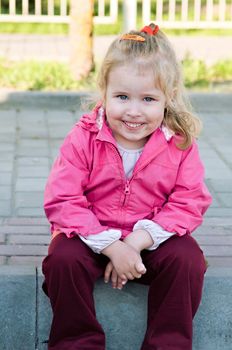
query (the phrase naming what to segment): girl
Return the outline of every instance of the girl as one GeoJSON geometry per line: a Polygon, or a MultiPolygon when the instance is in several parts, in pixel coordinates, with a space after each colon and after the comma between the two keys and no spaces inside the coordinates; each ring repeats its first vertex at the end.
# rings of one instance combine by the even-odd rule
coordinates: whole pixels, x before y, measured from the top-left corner
{"type": "Polygon", "coordinates": [[[201,297],[205,263],[202,252],[190,233],[202,223],[202,217],[211,202],[211,198],[203,182],[204,171],[195,140],[199,127],[199,122],[189,111],[183,96],[183,87],[180,69],[173,50],[165,35],[160,31],[157,25],[152,24],[139,31],[132,31],[117,38],[110,47],[103,62],[99,78],[101,100],[90,114],[84,115],[64,140],[48,180],[45,192],[45,212],[50,222],[53,236],[48,255],[42,264],[45,277],[44,290],[50,299],[53,311],[53,317],[48,348],[56,350],[105,350],[105,342],[103,329],[96,319],[93,296],[94,282],[103,275],[106,283],[111,280],[113,288],[122,289],[127,282],[134,279],[149,285],[147,329],[141,350],[190,350],[192,346],[192,319],[197,310],[201,297]]]}

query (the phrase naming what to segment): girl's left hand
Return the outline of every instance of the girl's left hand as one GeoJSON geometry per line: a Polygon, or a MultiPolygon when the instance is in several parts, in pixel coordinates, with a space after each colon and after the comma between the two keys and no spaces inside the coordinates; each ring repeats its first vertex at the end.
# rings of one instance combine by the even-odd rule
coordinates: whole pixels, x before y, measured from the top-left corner
{"type": "Polygon", "coordinates": [[[118,275],[111,261],[107,264],[105,271],[104,278],[105,283],[108,283],[111,277],[112,286],[115,290],[116,288],[121,290],[123,287],[127,282],[127,280],[122,280],[118,275]]]}

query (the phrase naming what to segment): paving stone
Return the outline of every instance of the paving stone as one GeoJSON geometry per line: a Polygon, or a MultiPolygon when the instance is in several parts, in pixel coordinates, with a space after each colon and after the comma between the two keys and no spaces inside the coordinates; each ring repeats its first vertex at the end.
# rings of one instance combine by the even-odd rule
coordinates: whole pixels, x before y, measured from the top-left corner
{"type": "Polygon", "coordinates": [[[0,244],[3,244],[5,241],[5,234],[0,233],[0,244]]]}
{"type": "Polygon", "coordinates": [[[25,192],[32,192],[30,191],[37,192],[43,192],[44,190],[47,179],[48,178],[18,178],[16,181],[15,190],[20,192],[24,191],[25,192]]]}
{"type": "Polygon", "coordinates": [[[215,257],[209,256],[208,255],[207,260],[209,267],[216,268],[216,267],[218,268],[231,267],[232,265],[232,257],[219,257],[213,256],[215,257]]]}
{"type": "Polygon", "coordinates": [[[19,147],[32,148],[47,148],[48,146],[48,140],[46,139],[35,139],[37,140],[30,138],[26,139],[20,139],[18,142],[19,147]]]}
{"type": "Polygon", "coordinates": [[[39,218],[35,217],[32,218],[31,216],[30,218],[26,217],[18,218],[20,217],[11,217],[4,220],[4,223],[8,225],[12,225],[21,226],[26,225],[30,226],[33,225],[37,225],[41,226],[43,225],[47,227],[48,223],[49,224],[47,219],[46,219],[44,215],[43,217],[39,218]]]}
{"type": "Polygon", "coordinates": [[[62,125],[51,126],[48,128],[49,136],[51,139],[58,138],[64,138],[71,129],[73,125],[73,123],[66,123],[62,125]]]}
{"type": "Polygon", "coordinates": [[[207,212],[206,211],[206,216],[209,217],[231,217],[232,213],[232,208],[209,208],[207,212]]]}
{"type": "MultiPolygon", "coordinates": [[[[15,125],[11,125],[7,124],[4,125],[2,122],[1,125],[0,134],[4,134],[9,136],[9,135],[13,136],[15,133],[15,125]]],[[[9,138],[8,139],[9,141],[9,138]]]]}
{"type": "Polygon", "coordinates": [[[21,177],[25,178],[29,177],[40,177],[45,178],[43,177],[48,177],[49,173],[49,167],[47,166],[28,166],[24,165],[26,166],[19,166],[17,170],[17,174],[19,178],[21,177]]]}
{"type": "Polygon", "coordinates": [[[12,142],[13,143],[0,142],[0,150],[1,154],[3,151],[4,153],[7,152],[13,152],[15,148],[14,141],[13,139],[12,142]]]}
{"type": "MultiPolygon", "coordinates": [[[[232,192],[228,193],[217,193],[218,196],[220,200],[224,205],[226,207],[230,207],[231,209],[231,216],[232,214],[232,192]]],[[[231,181],[232,183],[232,180],[231,181]]]]}
{"type": "Polygon", "coordinates": [[[13,170],[13,163],[12,161],[8,161],[2,160],[0,163],[1,172],[12,172],[13,170]]]}
{"type": "Polygon", "coordinates": [[[25,266],[29,266],[40,267],[44,258],[44,256],[12,256],[8,258],[7,263],[9,265],[14,265],[18,266],[20,265],[25,266]]]}
{"type": "Polygon", "coordinates": [[[231,234],[225,235],[221,234],[215,235],[203,235],[197,234],[199,235],[194,234],[193,236],[195,237],[199,244],[203,246],[206,245],[214,245],[219,246],[225,244],[230,245],[232,251],[232,236],[231,234]]]}
{"type": "Polygon", "coordinates": [[[44,111],[41,110],[37,108],[29,110],[27,110],[21,109],[17,116],[18,116],[18,120],[20,124],[22,127],[26,127],[29,122],[29,124],[40,125],[44,125],[45,123],[44,111]]]}
{"type": "Polygon", "coordinates": [[[5,265],[6,263],[6,257],[2,256],[0,256],[0,265],[5,265]]]}
{"type": "Polygon", "coordinates": [[[13,162],[14,160],[15,154],[12,152],[3,152],[5,153],[0,152],[0,164],[2,161],[6,162],[4,161],[9,161],[13,162]]]}
{"type": "Polygon", "coordinates": [[[11,202],[7,200],[4,201],[0,200],[0,216],[10,216],[11,214],[11,202]]]}
{"type": "Polygon", "coordinates": [[[204,226],[213,226],[217,227],[221,226],[223,227],[232,226],[232,217],[205,217],[204,220],[204,226]]]}
{"type": "Polygon", "coordinates": [[[16,153],[19,156],[26,156],[30,157],[31,156],[44,157],[48,157],[49,155],[49,149],[45,148],[38,148],[22,147],[18,147],[16,153]]]}
{"type": "Polygon", "coordinates": [[[231,179],[210,179],[210,183],[216,192],[232,192],[232,183],[231,179]]]}
{"type": "Polygon", "coordinates": [[[47,165],[47,167],[50,163],[50,161],[49,157],[18,157],[17,159],[17,163],[18,165],[27,166],[42,166],[47,165]]]}
{"type": "MultiPolygon", "coordinates": [[[[211,245],[203,246],[201,245],[202,250],[203,250],[205,255],[208,257],[208,256],[215,257],[232,257],[232,250],[230,245],[215,245],[217,246],[211,245]]],[[[226,244],[226,242],[223,243],[226,244]]]]}
{"type": "Polygon", "coordinates": [[[12,173],[10,172],[0,172],[0,185],[11,185],[12,181],[12,173]]]}
{"type": "Polygon", "coordinates": [[[211,236],[217,235],[215,236],[230,236],[232,232],[232,225],[229,225],[224,227],[219,225],[217,226],[208,226],[204,225],[197,228],[197,230],[193,232],[193,236],[195,237],[204,236],[210,235],[211,236]]]}
{"type": "Polygon", "coordinates": [[[217,167],[215,167],[215,162],[211,162],[207,159],[203,159],[205,166],[205,173],[206,178],[213,179],[223,179],[221,178],[228,180],[232,178],[232,173],[229,167],[221,160],[217,163],[217,167]]]}
{"type": "Polygon", "coordinates": [[[44,216],[44,209],[43,211],[42,207],[37,207],[39,208],[20,208],[16,209],[16,214],[19,216],[23,216],[23,217],[27,216],[29,217],[33,216],[42,217],[44,216]]]}
{"type": "MultiPolygon", "coordinates": [[[[17,235],[8,235],[8,244],[15,244],[28,245],[26,244],[35,245],[33,244],[40,245],[47,245],[50,243],[51,239],[52,238],[48,235],[23,235],[19,234],[17,235]]],[[[1,234],[0,236],[0,243],[1,241],[1,234]]]]}
{"type": "MultiPolygon", "coordinates": [[[[23,226],[20,221],[18,224],[9,226],[10,225],[5,225],[1,224],[0,229],[0,233],[3,234],[10,234],[19,235],[23,234],[38,235],[46,235],[50,236],[50,228],[48,224],[46,225],[41,226],[39,223],[32,226],[30,224],[26,226],[24,225],[25,223],[24,221],[23,226]]],[[[16,219],[19,220],[20,218],[16,219]]]]}
{"type": "Polygon", "coordinates": [[[68,111],[52,110],[54,111],[49,111],[46,113],[45,114],[46,119],[49,126],[63,125],[65,123],[69,124],[67,125],[72,125],[73,123],[73,113],[72,113],[68,111]]]}
{"type": "Polygon", "coordinates": [[[45,256],[47,253],[47,246],[45,245],[12,245],[8,244],[6,245],[0,245],[0,255],[3,256],[45,256]]]}
{"type": "Polygon", "coordinates": [[[15,195],[15,206],[16,208],[23,207],[43,207],[43,200],[44,196],[43,192],[34,192],[30,191],[32,192],[16,192],[15,195]]]}
{"type": "Polygon", "coordinates": [[[42,126],[38,127],[37,125],[33,125],[32,123],[32,125],[25,127],[24,128],[19,130],[19,136],[23,138],[30,137],[35,139],[46,138],[47,136],[47,130],[45,126],[42,126]]]}

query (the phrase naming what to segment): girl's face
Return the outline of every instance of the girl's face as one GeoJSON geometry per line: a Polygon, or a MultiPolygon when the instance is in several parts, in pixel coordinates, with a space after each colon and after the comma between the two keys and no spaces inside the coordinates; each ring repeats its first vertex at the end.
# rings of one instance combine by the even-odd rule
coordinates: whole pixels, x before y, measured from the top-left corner
{"type": "Polygon", "coordinates": [[[127,149],[138,149],[144,146],[150,136],[161,124],[163,120],[166,99],[164,94],[160,89],[155,87],[154,77],[150,69],[148,68],[141,71],[134,67],[132,63],[120,67],[116,67],[110,71],[107,84],[105,102],[106,116],[109,125],[117,142],[123,147],[127,149]]]}

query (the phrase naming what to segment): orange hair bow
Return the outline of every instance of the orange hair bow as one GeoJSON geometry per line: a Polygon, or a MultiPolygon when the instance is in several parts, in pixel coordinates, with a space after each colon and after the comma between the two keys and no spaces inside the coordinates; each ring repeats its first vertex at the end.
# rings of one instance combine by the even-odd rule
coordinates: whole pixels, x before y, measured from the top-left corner
{"type": "Polygon", "coordinates": [[[159,30],[159,26],[157,25],[156,24],[154,29],[153,30],[150,26],[146,26],[141,29],[141,32],[143,32],[147,34],[153,36],[151,35],[155,35],[157,34],[159,30]]]}

